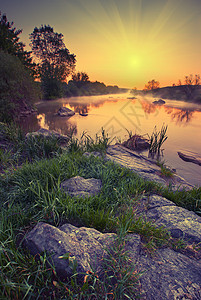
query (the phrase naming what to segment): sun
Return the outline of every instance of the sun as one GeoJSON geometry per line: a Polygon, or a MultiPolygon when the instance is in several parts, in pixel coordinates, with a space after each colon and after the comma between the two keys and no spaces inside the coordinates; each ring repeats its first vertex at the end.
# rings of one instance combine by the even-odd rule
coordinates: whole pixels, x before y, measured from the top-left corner
{"type": "Polygon", "coordinates": [[[138,56],[131,56],[129,59],[131,67],[140,67],[142,62],[142,59],[138,56]]]}
{"type": "MultiPolygon", "coordinates": [[[[178,69],[183,70],[183,62],[181,54],[185,50],[183,42],[184,30],[193,17],[193,11],[186,19],[186,12],[182,8],[181,4],[183,0],[174,1],[174,0],[159,1],[139,0],[109,0],[105,1],[101,0],[74,0],[80,5],[83,24],[88,24],[89,40],[83,40],[83,50],[80,54],[86,66],[91,79],[100,79],[108,83],[118,81],[117,84],[128,81],[130,86],[135,85],[132,81],[141,80],[141,87],[149,80],[155,78],[161,82],[165,81],[172,76],[174,69],[174,76],[179,73],[178,69]]],[[[87,35],[83,37],[87,39],[87,35]]]]}

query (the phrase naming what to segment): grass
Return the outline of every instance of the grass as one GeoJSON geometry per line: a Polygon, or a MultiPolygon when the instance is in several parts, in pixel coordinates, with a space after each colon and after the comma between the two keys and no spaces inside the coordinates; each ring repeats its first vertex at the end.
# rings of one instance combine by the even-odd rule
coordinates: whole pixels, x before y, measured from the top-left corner
{"type": "Polygon", "coordinates": [[[168,178],[172,178],[174,176],[174,172],[168,167],[165,165],[165,162],[162,162],[158,160],[156,164],[161,168],[160,173],[161,171],[161,176],[168,178]]]}
{"type": "Polygon", "coordinates": [[[167,140],[168,136],[166,135],[167,129],[167,125],[166,127],[163,123],[161,130],[159,131],[157,131],[156,125],[150,138],[150,146],[149,153],[153,156],[155,156],[157,154],[159,156],[161,152],[161,147],[166,140],[167,140]]]}
{"type": "Polygon", "coordinates": [[[41,137],[28,141],[21,135],[7,134],[5,140],[10,146],[10,161],[6,162],[0,175],[0,269],[0,299],[136,299],[139,295],[139,274],[134,266],[130,263],[128,254],[125,250],[125,239],[126,233],[136,233],[140,235],[147,251],[153,251],[158,247],[181,247],[178,241],[173,241],[165,228],[158,228],[152,223],[143,218],[136,215],[134,209],[144,194],[159,193],[179,205],[197,212],[201,212],[201,188],[186,192],[174,191],[169,188],[163,188],[152,182],[145,181],[131,171],[101,158],[83,156],[84,151],[99,151],[104,152],[110,141],[104,130],[101,136],[94,141],[85,133],[80,141],[72,137],[65,152],[53,138],[45,142],[41,137]],[[99,278],[95,271],[85,274],[85,282],[79,282],[75,273],[68,281],[63,282],[58,278],[54,266],[45,264],[50,259],[46,253],[41,254],[37,261],[23,249],[21,242],[24,234],[32,228],[40,220],[56,226],[66,223],[70,223],[76,226],[92,227],[102,232],[117,232],[117,241],[107,251],[108,255],[103,263],[103,272],[99,278]],[[83,199],[70,197],[59,188],[62,181],[77,175],[87,178],[93,177],[102,180],[102,190],[99,195],[83,199]],[[19,156],[16,151],[18,141],[23,146],[19,156]],[[14,160],[14,155],[19,158],[14,160]]]}
{"type": "Polygon", "coordinates": [[[162,191],[162,195],[173,202],[178,206],[183,207],[191,211],[193,211],[199,215],[201,215],[201,187],[197,188],[193,188],[189,191],[183,190],[180,191],[180,190],[175,191],[175,190],[171,188],[171,186],[168,188],[163,188],[162,191]]]}

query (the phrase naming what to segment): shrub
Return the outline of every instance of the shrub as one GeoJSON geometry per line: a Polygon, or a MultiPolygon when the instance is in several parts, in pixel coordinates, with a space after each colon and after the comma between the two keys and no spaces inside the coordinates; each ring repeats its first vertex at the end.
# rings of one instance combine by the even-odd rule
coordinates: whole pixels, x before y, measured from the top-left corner
{"type": "Polygon", "coordinates": [[[9,54],[0,51],[0,121],[7,122],[14,120],[18,117],[20,112],[29,109],[34,101],[36,101],[39,97],[39,91],[34,80],[30,77],[29,73],[22,64],[18,58],[9,54]]]}

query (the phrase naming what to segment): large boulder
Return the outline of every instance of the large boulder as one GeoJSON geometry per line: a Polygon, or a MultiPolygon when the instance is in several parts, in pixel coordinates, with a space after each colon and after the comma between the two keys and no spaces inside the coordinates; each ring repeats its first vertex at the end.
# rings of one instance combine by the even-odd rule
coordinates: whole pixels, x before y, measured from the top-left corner
{"type": "Polygon", "coordinates": [[[75,112],[70,109],[65,107],[61,107],[61,109],[60,107],[57,113],[59,116],[64,117],[69,117],[75,115],[75,112]]]}
{"type": "MultiPolygon", "coordinates": [[[[188,299],[201,300],[201,277],[200,275],[201,261],[168,248],[158,249],[151,255],[147,254],[142,246],[140,235],[134,234],[130,234],[125,237],[125,251],[129,259],[128,262],[129,266],[135,266],[135,272],[140,273],[141,292],[143,292],[144,299],[153,300],[161,300],[188,299]]],[[[40,222],[26,235],[24,243],[26,247],[30,250],[31,254],[36,256],[44,251],[50,254],[50,263],[54,264],[57,273],[61,279],[65,279],[73,274],[73,269],[77,272],[78,278],[83,279],[84,275],[90,271],[95,271],[97,275],[103,274],[102,263],[104,257],[108,255],[106,249],[110,248],[115,242],[117,235],[112,233],[107,233],[103,234],[94,229],[82,227],[78,228],[69,224],[65,224],[58,228],[45,223],[40,222]]],[[[155,199],[155,205],[158,205],[158,199],[155,199]]],[[[163,204],[168,204],[164,199],[163,204]]]]}
{"type": "Polygon", "coordinates": [[[100,193],[102,185],[101,180],[93,178],[92,178],[85,179],[85,178],[78,176],[75,177],[74,177],[62,182],[61,184],[61,188],[68,194],[73,197],[81,197],[83,198],[93,196],[99,193],[100,193]]]}
{"type": "Polygon", "coordinates": [[[65,143],[69,142],[69,137],[64,135],[60,134],[57,132],[53,130],[49,130],[44,128],[40,128],[38,131],[32,132],[26,134],[26,138],[28,139],[32,137],[42,136],[46,138],[52,137],[57,138],[60,143],[65,143]]]}
{"type": "Polygon", "coordinates": [[[138,210],[138,214],[143,215],[148,220],[153,222],[159,227],[164,227],[168,229],[171,233],[172,237],[177,238],[182,238],[191,243],[195,242],[197,243],[201,243],[201,217],[197,215],[193,212],[183,208],[177,206],[172,202],[163,197],[156,195],[152,195],[149,197],[144,197],[139,205],[138,210]]]}
{"type": "Polygon", "coordinates": [[[50,261],[51,259],[54,264],[58,275],[63,279],[72,275],[73,273],[73,265],[77,266],[76,270],[80,276],[93,269],[99,270],[101,267],[101,261],[105,253],[104,247],[108,247],[113,242],[116,237],[116,235],[112,233],[107,233],[103,234],[92,228],[86,228],[84,227],[78,228],[69,224],[65,224],[58,228],[45,223],[40,222],[26,235],[24,244],[29,250],[32,255],[40,254],[45,251],[51,255],[50,261]]]}

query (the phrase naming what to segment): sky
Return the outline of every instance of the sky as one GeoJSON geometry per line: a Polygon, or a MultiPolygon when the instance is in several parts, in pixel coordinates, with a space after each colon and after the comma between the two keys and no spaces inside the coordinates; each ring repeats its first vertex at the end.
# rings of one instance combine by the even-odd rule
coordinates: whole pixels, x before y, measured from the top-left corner
{"type": "Polygon", "coordinates": [[[160,82],[160,86],[167,86],[177,83],[179,79],[184,80],[185,75],[194,74],[201,74],[201,0],[4,0],[0,0],[0,12],[6,14],[9,21],[13,21],[16,28],[24,30],[19,38],[29,48],[29,35],[34,28],[45,24],[53,27],[55,32],[64,34],[64,43],[71,53],[75,54],[77,59],[76,70],[86,72],[89,76],[90,80],[103,82],[107,85],[117,85],[121,87],[142,89],[148,81],[154,79],[160,82]]]}

